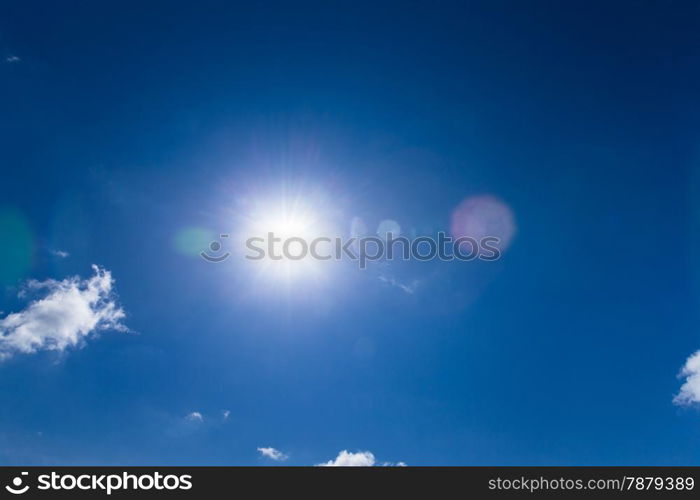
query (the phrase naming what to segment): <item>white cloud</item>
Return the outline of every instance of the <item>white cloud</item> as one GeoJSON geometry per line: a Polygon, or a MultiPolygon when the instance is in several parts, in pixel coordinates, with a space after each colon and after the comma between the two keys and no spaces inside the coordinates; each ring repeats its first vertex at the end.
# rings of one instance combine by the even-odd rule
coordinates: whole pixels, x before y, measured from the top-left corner
{"type": "Polygon", "coordinates": [[[186,415],[185,419],[191,422],[203,422],[204,418],[202,414],[198,411],[194,411],[186,415]]]}
{"type": "Polygon", "coordinates": [[[93,266],[94,276],[84,280],[77,276],[61,280],[29,281],[19,297],[24,297],[31,293],[44,293],[45,297],[33,301],[22,311],[9,314],[0,320],[0,360],[6,359],[18,353],[30,354],[39,351],[63,351],[70,347],[82,346],[84,342],[90,335],[102,330],[129,331],[121,322],[125,316],[123,309],[117,305],[113,289],[114,282],[110,272],[97,266],[93,266]]]}
{"type": "Polygon", "coordinates": [[[225,422],[226,421],[229,419],[230,415],[231,412],[228,410],[223,410],[222,413],[222,418],[225,422]]]}
{"type": "Polygon", "coordinates": [[[335,459],[324,463],[318,464],[320,466],[351,466],[370,467],[375,465],[375,456],[370,451],[362,451],[355,453],[348,452],[347,450],[342,450],[335,459]]]}
{"type": "Polygon", "coordinates": [[[319,464],[316,466],[326,466],[349,467],[353,466],[358,467],[387,466],[388,467],[403,467],[407,464],[403,462],[392,463],[390,462],[384,462],[380,464],[377,464],[374,454],[369,451],[359,451],[355,453],[349,452],[346,450],[342,450],[334,460],[319,464]]]}
{"type": "Polygon", "coordinates": [[[274,448],[270,447],[258,447],[257,450],[261,455],[276,461],[283,461],[287,459],[288,455],[274,448]]]}
{"type": "Polygon", "coordinates": [[[685,377],[685,381],[681,387],[680,391],[673,400],[675,404],[682,405],[689,405],[695,403],[700,403],[700,351],[697,351],[687,359],[685,364],[681,371],[680,376],[685,377]]]}
{"type": "Polygon", "coordinates": [[[5,61],[8,63],[16,63],[21,61],[21,60],[18,56],[12,55],[8,55],[10,56],[6,56],[5,61]]]}
{"type": "Polygon", "coordinates": [[[62,250],[50,250],[50,253],[54,256],[61,258],[66,258],[70,256],[71,255],[67,252],[62,250]]]}

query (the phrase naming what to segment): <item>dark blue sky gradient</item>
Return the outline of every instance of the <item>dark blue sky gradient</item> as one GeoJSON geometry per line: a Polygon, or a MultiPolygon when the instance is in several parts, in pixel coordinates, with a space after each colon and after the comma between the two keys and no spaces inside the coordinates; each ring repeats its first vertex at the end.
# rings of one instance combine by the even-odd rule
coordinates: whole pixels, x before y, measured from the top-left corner
{"type": "Polygon", "coordinates": [[[341,449],[372,451],[380,461],[426,464],[697,464],[700,453],[700,413],[672,405],[682,362],[700,346],[698,307],[698,115],[700,91],[700,5],[696,2],[372,2],[267,4],[203,1],[144,3],[5,2],[0,27],[0,208],[22,219],[33,235],[31,265],[19,271],[0,266],[0,311],[18,310],[17,280],[88,276],[93,262],[112,270],[132,334],[107,333],[62,356],[42,353],[15,357],[0,365],[0,464],[262,464],[255,447],[271,445],[291,455],[287,464],[306,465],[332,459],[341,449]],[[234,230],[220,214],[236,211],[231,194],[242,185],[263,186],[283,181],[318,186],[333,195],[345,221],[360,215],[372,226],[386,218],[430,232],[448,229],[451,211],[468,195],[494,194],[510,206],[519,228],[511,246],[498,263],[408,263],[393,270],[397,279],[421,281],[414,295],[386,285],[372,273],[343,268],[324,289],[264,295],[231,263],[216,267],[174,252],[172,238],[184,227],[197,226],[223,232],[234,230]],[[183,417],[193,410],[205,415],[203,425],[189,425],[183,417]],[[54,259],[48,249],[70,251],[68,259],[54,259]],[[232,411],[228,422],[217,417],[223,408],[232,411]]]}

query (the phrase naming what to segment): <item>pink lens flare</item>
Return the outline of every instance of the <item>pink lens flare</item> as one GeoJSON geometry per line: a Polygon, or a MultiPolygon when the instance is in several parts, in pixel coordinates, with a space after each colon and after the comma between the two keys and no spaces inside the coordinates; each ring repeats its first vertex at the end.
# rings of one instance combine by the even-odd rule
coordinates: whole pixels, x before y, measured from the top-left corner
{"type": "Polygon", "coordinates": [[[505,251],[511,243],[516,231],[514,216],[510,208],[505,202],[494,196],[486,194],[466,198],[456,207],[452,214],[450,227],[452,235],[455,239],[463,237],[469,237],[474,238],[478,241],[485,237],[496,237],[500,240],[498,246],[501,252],[505,251]]]}

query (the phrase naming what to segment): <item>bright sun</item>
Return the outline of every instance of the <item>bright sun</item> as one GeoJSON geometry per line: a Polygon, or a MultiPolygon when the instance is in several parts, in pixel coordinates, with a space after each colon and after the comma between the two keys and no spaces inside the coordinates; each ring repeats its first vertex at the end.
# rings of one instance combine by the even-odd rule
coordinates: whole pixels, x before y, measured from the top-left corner
{"type": "MultiPolygon", "coordinates": [[[[328,206],[311,197],[296,196],[292,198],[286,197],[278,197],[271,201],[269,197],[266,202],[258,201],[248,215],[243,235],[245,240],[256,239],[254,243],[264,254],[261,258],[249,261],[256,267],[256,271],[260,279],[275,283],[308,280],[318,281],[324,280],[330,266],[309,254],[309,247],[315,238],[330,237],[331,228],[327,216],[328,206]]],[[[314,247],[321,249],[328,244],[324,242],[314,247]]]]}
{"type": "Polygon", "coordinates": [[[266,234],[270,232],[281,238],[290,238],[295,237],[308,238],[313,234],[315,216],[312,214],[281,211],[281,213],[270,214],[257,224],[259,232],[261,230],[266,234]]]}

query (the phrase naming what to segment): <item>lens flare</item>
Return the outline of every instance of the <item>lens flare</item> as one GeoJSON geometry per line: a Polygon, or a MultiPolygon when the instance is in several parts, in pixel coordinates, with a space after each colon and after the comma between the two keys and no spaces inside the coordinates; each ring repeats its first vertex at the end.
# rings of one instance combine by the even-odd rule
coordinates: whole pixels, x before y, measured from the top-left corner
{"type": "Polygon", "coordinates": [[[469,237],[479,240],[485,237],[496,237],[500,240],[498,246],[504,252],[509,246],[516,232],[515,219],[509,206],[497,197],[490,195],[480,195],[467,198],[460,203],[453,212],[451,222],[451,232],[454,238],[469,237]]]}

